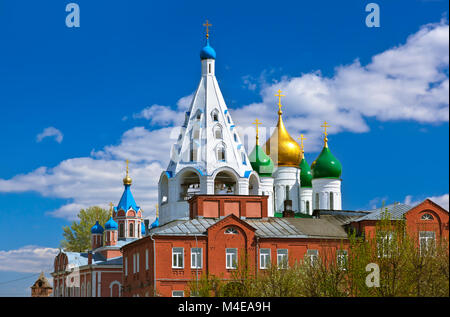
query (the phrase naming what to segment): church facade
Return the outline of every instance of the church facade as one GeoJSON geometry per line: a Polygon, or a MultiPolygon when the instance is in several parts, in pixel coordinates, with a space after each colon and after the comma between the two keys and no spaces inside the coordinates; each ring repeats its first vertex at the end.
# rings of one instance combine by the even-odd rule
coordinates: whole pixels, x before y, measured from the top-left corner
{"type": "MultiPolygon", "coordinates": [[[[127,173],[124,179],[124,192],[117,206],[111,206],[111,217],[103,226],[97,223],[91,229],[92,246],[89,252],[67,252],[62,250],[56,257],[53,275],[54,296],[190,296],[189,285],[199,280],[203,274],[213,274],[229,280],[244,256],[256,273],[265,271],[270,265],[288,266],[306,257],[314,260],[326,254],[340,260],[347,255],[348,229],[352,228],[361,234],[372,235],[380,214],[380,210],[360,211],[349,211],[342,208],[341,185],[342,165],[330,150],[327,135],[328,122],[323,123],[324,132],[323,149],[310,166],[304,156],[303,135],[299,145],[290,135],[283,121],[282,92],[278,90],[278,120],[276,128],[262,147],[259,143],[258,127],[261,123],[256,119],[256,144],[251,153],[247,153],[215,77],[216,51],[211,47],[208,33],[206,43],[200,53],[201,78],[188,110],[178,138],[171,150],[169,164],[159,177],[158,188],[157,219],[150,225],[143,220],[143,212],[136,203],[131,192],[131,179],[127,173]],[[73,285],[73,276],[79,281],[73,285]]],[[[416,234],[419,242],[448,236],[448,211],[428,200],[414,207],[401,204],[385,206],[395,214],[407,219],[411,234],[416,234]]]]}

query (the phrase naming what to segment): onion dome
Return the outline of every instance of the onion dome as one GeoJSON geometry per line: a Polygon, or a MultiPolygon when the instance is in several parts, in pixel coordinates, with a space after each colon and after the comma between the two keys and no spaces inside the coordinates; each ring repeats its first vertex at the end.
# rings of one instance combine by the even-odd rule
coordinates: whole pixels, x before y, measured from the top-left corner
{"type": "Polygon", "coordinates": [[[327,141],[328,141],[326,137],[324,138],[325,144],[322,151],[314,162],[311,166],[312,174],[313,179],[322,178],[340,178],[342,171],[342,166],[338,159],[332,154],[328,147],[327,141]]]}
{"type": "Polygon", "coordinates": [[[264,152],[261,146],[257,145],[256,145],[254,149],[249,156],[249,158],[252,168],[260,175],[258,176],[267,177],[271,177],[273,172],[274,166],[272,159],[264,152]]]}
{"type": "Polygon", "coordinates": [[[104,230],[102,226],[100,225],[98,221],[96,221],[96,222],[92,228],[91,229],[91,233],[94,234],[103,234],[104,230]]]}
{"type": "MultiPolygon", "coordinates": [[[[302,154],[301,149],[298,143],[291,137],[286,129],[282,119],[281,103],[279,101],[278,122],[276,128],[271,137],[267,141],[265,145],[266,151],[273,161],[273,162],[277,162],[277,166],[285,166],[298,167],[302,159],[302,154]]],[[[277,97],[281,98],[281,92],[279,89],[277,97]]]]}
{"type": "Polygon", "coordinates": [[[303,156],[303,158],[299,166],[301,170],[300,175],[300,184],[302,188],[311,187],[312,187],[312,175],[310,167],[305,158],[303,156]]]}
{"type": "Polygon", "coordinates": [[[155,221],[151,224],[150,228],[152,229],[159,226],[159,210],[158,206],[159,207],[157,203],[156,206],[156,217],[155,221]]]}
{"type": "Polygon", "coordinates": [[[117,222],[114,221],[112,217],[110,217],[110,219],[106,222],[104,226],[105,226],[105,230],[118,230],[118,226],[117,222]]]}
{"type": "Polygon", "coordinates": [[[152,229],[158,227],[159,225],[159,218],[154,219],[156,220],[151,224],[151,227],[152,229]]]}
{"type": "Polygon", "coordinates": [[[259,140],[258,125],[262,123],[260,123],[257,118],[253,124],[256,124],[256,143],[255,147],[249,156],[249,158],[252,168],[257,172],[259,176],[266,177],[271,177],[273,172],[274,166],[272,159],[264,152],[261,146],[259,146],[259,140]]]}
{"type": "Polygon", "coordinates": [[[215,50],[211,47],[209,43],[209,39],[207,39],[206,42],[206,46],[202,48],[202,49],[200,52],[200,56],[201,60],[208,59],[216,59],[216,54],[215,50]]]}

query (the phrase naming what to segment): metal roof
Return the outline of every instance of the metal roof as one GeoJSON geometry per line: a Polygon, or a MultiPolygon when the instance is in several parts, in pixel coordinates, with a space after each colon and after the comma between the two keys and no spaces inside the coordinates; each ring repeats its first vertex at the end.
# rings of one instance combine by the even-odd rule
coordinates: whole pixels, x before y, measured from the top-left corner
{"type": "MultiPolygon", "coordinates": [[[[240,219],[255,228],[255,234],[262,238],[267,238],[271,237],[278,238],[346,238],[347,235],[340,221],[333,220],[333,215],[319,219],[299,218],[278,218],[240,219]]],[[[222,219],[219,218],[198,218],[189,220],[176,220],[157,228],[151,230],[150,233],[157,235],[185,236],[188,235],[205,235],[208,228],[222,219]]]]}
{"type": "Polygon", "coordinates": [[[356,220],[353,221],[358,222],[365,220],[381,220],[383,215],[386,211],[390,214],[389,215],[392,220],[398,220],[402,219],[404,214],[409,211],[412,207],[408,205],[400,203],[395,203],[383,207],[371,210],[368,215],[362,217],[356,220]]]}

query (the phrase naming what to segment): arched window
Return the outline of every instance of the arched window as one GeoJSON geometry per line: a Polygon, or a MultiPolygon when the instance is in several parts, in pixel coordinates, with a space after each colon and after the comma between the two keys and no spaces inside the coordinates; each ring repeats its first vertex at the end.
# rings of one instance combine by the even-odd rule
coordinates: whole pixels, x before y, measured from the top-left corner
{"type": "Polygon", "coordinates": [[[334,196],[332,192],[331,191],[329,195],[330,201],[330,210],[334,210],[334,196]]]}
{"type": "Polygon", "coordinates": [[[421,216],[421,220],[433,220],[434,218],[431,214],[427,213],[426,213],[421,216]]]}
{"type": "Polygon", "coordinates": [[[190,148],[190,155],[189,160],[192,162],[197,161],[197,150],[193,143],[191,143],[190,148]]]}
{"type": "Polygon", "coordinates": [[[242,163],[245,165],[247,165],[247,163],[245,153],[241,152],[242,159],[242,163]]]}
{"type": "Polygon", "coordinates": [[[199,110],[196,115],[196,120],[198,120],[198,122],[201,118],[201,113],[199,110]]]}
{"type": "Polygon", "coordinates": [[[214,122],[218,122],[218,113],[217,109],[216,109],[212,111],[211,114],[212,119],[214,122]]]}
{"type": "Polygon", "coordinates": [[[234,141],[237,142],[238,142],[237,138],[237,134],[235,132],[234,135],[234,141]]]}
{"type": "Polygon", "coordinates": [[[315,196],[315,209],[319,209],[319,193],[316,193],[315,196]]]}
{"type": "Polygon", "coordinates": [[[285,200],[290,200],[289,193],[290,193],[290,189],[289,186],[286,186],[285,189],[285,200]]]}
{"type": "Polygon", "coordinates": [[[230,227],[225,230],[225,234],[238,234],[238,230],[237,232],[236,228],[232,227],[230,227]]]}
{"type": "Polygon", "coordinates": [[[221,139],[223,138],[222,133],[222,129],[220,125],[216,125],[214,128],[213,133],[214,131],[214,137],[217,139],[221,139]]]}
{"type": "Polygon", "coordinates": [[[134,227],[133,223],[130,223],[129,226],[129,235],[130,237],[134,237],[134,227]]]}
{"type": "Polygon", "coordinates": [[[216,152],[217,154],[217,160],[220,161],[226,161],[226,156],[225,147],[223,145],[219,145],[217,148],[216,152]]]}
{"type": "Polygon", "coordinates": [[[124,224],[122,221],[119,225],[119,237],[122,238],[124,237],[124,224]]]}
{"type": "Polygon", "coordinates": [[[306,211],[309,215],[310,211],[310,202],[308,201],[306,201],[306,211]]]}

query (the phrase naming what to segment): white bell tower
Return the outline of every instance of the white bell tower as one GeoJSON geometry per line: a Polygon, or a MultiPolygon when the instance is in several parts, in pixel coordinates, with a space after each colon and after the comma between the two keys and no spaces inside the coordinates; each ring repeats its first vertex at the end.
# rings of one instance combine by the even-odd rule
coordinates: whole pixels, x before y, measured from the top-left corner
{"type": "MultiPolygon", "coordinates": [[[[201,64],[201,79],[193,98],[189,109],[186,113],[184,122],[177,141],[173,146],[169,166],[160,176],[158,195],[158,201],[160,208],[160,225],[176,219],[189,219],[189,209],[187,200],[196,194],[216,194],[249,195],[249,179],[252,169],[247,154],[238,134],[219,87],[215,74],[215,65],[216,53],[209,43],[209,35],[207,30],[206,45],[200,52],[201,64]]],[[[206,23],[207,28],[210,24],[206,23]]]]}

